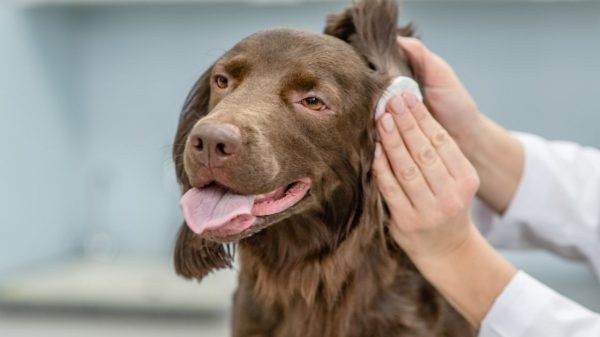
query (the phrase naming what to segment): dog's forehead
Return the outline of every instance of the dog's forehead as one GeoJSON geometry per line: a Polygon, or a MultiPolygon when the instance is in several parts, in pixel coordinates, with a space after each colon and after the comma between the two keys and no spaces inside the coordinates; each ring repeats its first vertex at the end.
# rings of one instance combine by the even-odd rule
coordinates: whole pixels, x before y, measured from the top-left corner
{"type": "Polygon", "coordinates": [[[314,67],[344,64],[357,67],[366,66],[366,64],[351,46],[338,38],[326,35],[285,28],[274,28],[254,33],[241,41],[225,54],[225,58],[232,58],[241,55],[252,62],[262,64],[269,67],[283,66],[287,68],[299,64],[316,66],[314,67]]]}

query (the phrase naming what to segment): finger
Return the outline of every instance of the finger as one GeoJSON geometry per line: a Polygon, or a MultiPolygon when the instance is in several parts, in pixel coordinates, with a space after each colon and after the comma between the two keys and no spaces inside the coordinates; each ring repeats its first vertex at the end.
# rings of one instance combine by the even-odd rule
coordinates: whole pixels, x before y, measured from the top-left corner
{"type": "MultiPolygon", "coordinates": [[[[440,158],[436,150],[420,128],[413,115],[409,109],[416,107],[415,102],[409,100],[407,105],[402,97],[398,96],[391,99],[389,105],[391,109],[395,112],[394,117],[397,126],[402,138],[412,157],[420,168],[427,182],[434,194],[439,195],[445,192],[454,182],[443,162],[440,158]]],[[[416,99],[415,95],[411,96],[416,99]]]]}
{"type": "Polygon", "coordinates": [[[435,148],[444,165],[452,177],[456,180],[472,174],[474,169],[459,148],[453,139],[449,136],[447,132],[431,115],[425,105],[418,101],[416,97],[409,93],[404,93],[403,98],[408,102],[412,102],[413,106],[410,110],[419,127],[435,148]]]}
{"type": "Polygon", "coordinates": [[[407,56],[411,65],[419,78],[424,76],[426,65],[426,55],[429,51],[418,39],[411,37],[398,37],[397,41],[400,46],[407,56]]]}
{"type": "Polygon", "coordinates": [[[412,206],[409,200],[395,176],[389,164],[388,158],[382,149],[380,144],[376,142],[375,158],[373,164],[373,169],[377,185],[381,193],[391,212],[397,212],[398,214],[402,214],[412,210],[412,206]]]}
{"type": "Polygon", "coordinates": [[[433,200],[433,194],[418,167],[413,160],[402,140],[391,114],[385,113],[378,121],[378,127],[382,145],[388,159],[394,175],[413,206],[428,204],[433,200]]]}

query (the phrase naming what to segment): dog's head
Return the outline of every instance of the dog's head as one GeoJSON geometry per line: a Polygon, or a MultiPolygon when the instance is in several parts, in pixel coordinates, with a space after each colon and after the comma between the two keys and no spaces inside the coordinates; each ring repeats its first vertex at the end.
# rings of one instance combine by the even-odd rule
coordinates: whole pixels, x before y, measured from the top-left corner
{"type": "MultiPolygon", "coordinates": [[[[362,219],[368,218],[372,222],[381,222],[381,216],[367,212],[381,213],[382,207],[369,174],[374,148],[373,110],[378,98],[392,76],[409,72],[403,57],[395,42],[397,10],[391,1],[361,1],[341,14],[330,17],[324,35],[288,29],[274,29],[258,32],[242,40],[213,64],[194,86],[183,109],[175,141],[174,154],[178,179],[185,193],[182,202],[186,221],[179,233],[175,257],[177,272],[186,277],[201,278],[213,269],[230,266],[231,254],[222,243],[242,240],[273,226],[281,226],[286,219],[313,214],[325,219],[323,228],[315,228],[314,232],[336,243],[362,219]]],[[[289,220],[285,225],[293,226],[289,220]]]]}

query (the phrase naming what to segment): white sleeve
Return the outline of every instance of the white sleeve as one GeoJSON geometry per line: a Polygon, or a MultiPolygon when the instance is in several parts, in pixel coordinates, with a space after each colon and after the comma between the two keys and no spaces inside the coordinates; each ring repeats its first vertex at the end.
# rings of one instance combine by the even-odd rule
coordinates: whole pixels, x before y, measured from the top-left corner
{"type": "Polygon", "coordinates": [[[600,316],[553,291],[520,270],[495,301],[492,307],[482,321],[478,337],[545,337],[549,336],[572,337],[583,337],[600,336],[600,316]]]}
{"type": "Polygon", "coordinates": [[[523,176],[512,201],[505,213],[500,217],[489,209],[480,200],[475,200],[472,211],[474,221],[489,241],[496,247],[513,249],[524,248],[543,248],[567,257],[587,260],[596,272],[600,277],[600,150],[583,147],[573,143],[565,142],[549,141],[533,135],[514,133],[523,145],[525,152],[525,164],[523,176]]]}

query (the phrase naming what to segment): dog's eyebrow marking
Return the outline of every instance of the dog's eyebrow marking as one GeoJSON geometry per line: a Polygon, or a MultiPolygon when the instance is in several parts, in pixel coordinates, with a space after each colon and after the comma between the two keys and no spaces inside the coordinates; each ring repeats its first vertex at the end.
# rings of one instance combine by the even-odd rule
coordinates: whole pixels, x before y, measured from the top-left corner
{"type": "Polygon", "coordinates": [[[283,80],[283,92],[296,91],[308,91],[312,90],[316,88],[319,82],[316,76],[311,73],[304,71],[295,71],[285,76],[283,80]]]}
{"type": "Polygon", "coordinates": [[[241,56],[237,56],[226,62],[223,67],[226,72],[231,76],[236,79],[240,79],[244,77],[248,72],[250,68],[250,65],[247,59],[241,56]]]}

